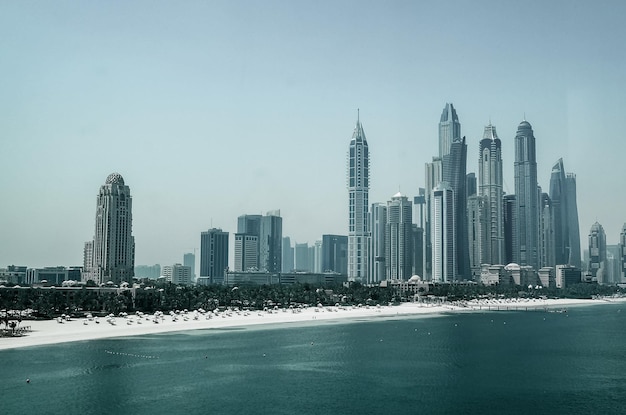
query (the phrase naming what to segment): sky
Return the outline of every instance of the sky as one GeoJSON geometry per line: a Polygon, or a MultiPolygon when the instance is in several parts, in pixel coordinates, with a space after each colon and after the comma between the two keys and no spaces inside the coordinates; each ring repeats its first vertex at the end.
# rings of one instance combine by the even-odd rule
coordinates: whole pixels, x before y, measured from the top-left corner
{"type": "Polygon", "coordinates": [[[136,264],[171,264],[182,261],[183,253],[199,249],[201,232],[216,226],[234,234],[238,216],[281,209],[284,235],[299,243],[312,243],[326,233],[348,234],[348,195],[346,185],[346,156],[359,109],[371,156],[370,202],[385,202],[398,191],[413,197],[424,184],[424,166],[438,151],[438,121],[446,102],[454,103],[468,147],[468,172],[477,171],[478,144],[486,124],[493,123],[502,142],[506,193],[513,193],[514,136],[523,118],[532,124],[537,142],[539,184],[547,193],[551,168],[562,156],[566,171],[577,175],[579,220],[584,249],[590,227],[596,220],[604,226],[608,244],[616,244],[626,217],[625,167],[626,83],[626,2],[620,1],[298,1],[33,1],[0,3],[0,268],[13,264],[32,267],[82,265],[84,242],[93,239],[97,191],[111,172],[121,173],[132,192],[136,264]]]}

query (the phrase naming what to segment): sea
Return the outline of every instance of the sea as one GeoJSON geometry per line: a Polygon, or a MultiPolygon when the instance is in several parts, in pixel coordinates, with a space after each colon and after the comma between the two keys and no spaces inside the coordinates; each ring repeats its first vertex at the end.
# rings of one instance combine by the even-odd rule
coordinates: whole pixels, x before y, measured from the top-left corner
{"type": "Polygon", "coordinates": [[[379,318],[257,326],[246,328],[214,329],[68,343],[0,351],[0,414],[327,414],[626,414],[626,303],[611,303],[547,311],[500,311],[444,314],[440,316],[379,318]]]}

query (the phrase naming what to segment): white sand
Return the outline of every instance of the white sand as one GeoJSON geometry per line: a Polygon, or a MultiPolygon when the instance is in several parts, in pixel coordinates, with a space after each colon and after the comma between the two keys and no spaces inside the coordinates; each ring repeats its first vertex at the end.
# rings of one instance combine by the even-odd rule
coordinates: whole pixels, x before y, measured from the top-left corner
{"type": "Polygon", "coordinates": [[[626,298],[602,300],[578,300],[562,299],[540,300],[487,300],[467,302],[463,305],[447,303],[437,305],[431,304],[405,303],[397,306],[369,307],[309,307],[299,312],[278,310],[270,312],[259,311],[218,313],[208,320],[207,314],[188,312],[186,321],[181,314],[175,322],[171,315],[165,314],[158,324],[153,322],[154,317],[147,315],[140,319],[137,315],[115,318],[115,325],[109,323],[106,318],[99,318],[99,323],[82,319],[74,319],[60,323],[56,320],[36,321],[23,320],[20,327],[31,326],[31,331],[20,337],[0,337],[0,350],[33,346],[116,337],[133,336],[177,331],[284,323],[302,323],[329,320],[405,316],[433,315],[452,312],[480,312],[500,310],[525,310],[549,308],[556,309],[572,306],[599,304],[609,301],[626,301],[626,298]],[[198,320],[193,318],[197,314],[198,320]]]}

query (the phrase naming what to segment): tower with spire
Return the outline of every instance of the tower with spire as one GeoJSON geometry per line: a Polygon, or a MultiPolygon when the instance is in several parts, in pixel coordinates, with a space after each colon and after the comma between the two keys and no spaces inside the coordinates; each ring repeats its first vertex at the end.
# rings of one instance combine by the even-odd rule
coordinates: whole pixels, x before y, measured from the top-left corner
{"type": "Polygon", "coordinates": [[[369,185],[369,149],[358,111],[357,120],[350,143],[348,155],[348,185],[349,207],[348,252],[348,280],[353,281],[366,282],[368,278],[369,238],[370,234],[368,209],[369,185]]]}

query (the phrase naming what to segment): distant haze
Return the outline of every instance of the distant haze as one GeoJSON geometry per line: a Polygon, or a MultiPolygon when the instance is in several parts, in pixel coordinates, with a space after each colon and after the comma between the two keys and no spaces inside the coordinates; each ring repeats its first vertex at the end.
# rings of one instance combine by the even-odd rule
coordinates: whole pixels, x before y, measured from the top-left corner
{"type": "Polygon", "coordinates": [[[136,264],[170,264],[182,261],[183,254],[199,247],[201,232],[215,226],[234,234],[238,215],[280,209],[283,220],[283,235],[295,242],[313,242],[325,233],[347,234],[346,155],[359,108],[371,155],[370,202],[385,202],[398,191],[413,197],[424,184],[424,166],[438,151],[437,130],[444,103],[453,102],[468,144],[468,172],[475,171],[484,126],[492,121],[502,141],[506,193],[513,193],[513,137],[524,116],[532,125],[537,142],[539,183],[547,193],[552,165],[562,156],[566,171],[576,173],[582,248],[586,248],[589,229],[596,220],[604,226],[609,244],[615,244],[626,217],[626,194],[623,190],[626,112],[625,2],[528,1],[524,2],[478,1],[419,2],[415,1],[267,1],[0,2],[0,268],[10,264],[31,266],[82,265],[83,242],[93,239],[97,191],[111,172],[121,173],[133,196],[133,232],[136,242],[136,264]]]}

